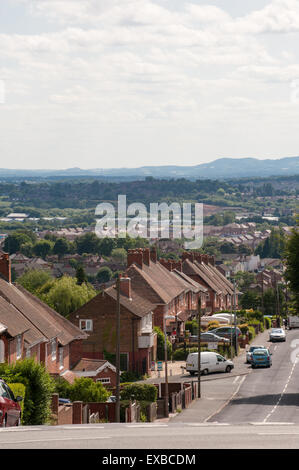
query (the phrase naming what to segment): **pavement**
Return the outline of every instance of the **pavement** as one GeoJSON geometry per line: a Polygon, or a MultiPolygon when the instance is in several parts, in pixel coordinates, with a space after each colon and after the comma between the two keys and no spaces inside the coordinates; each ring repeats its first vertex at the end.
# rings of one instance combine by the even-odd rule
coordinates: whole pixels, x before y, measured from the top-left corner
{"type": "MultiPolygon", "coordinates": [[[[237,357],[233,358],[234,368],[230,374],[222,373],[211,374],[207,376],[201,376],[201,398],[194,400],[190,407],[181,411],[180,413],[172,414],[167,418],[156,420],[156,422],[163,423],[171,422],[186,423],[203,423],[212,419],[217,414],[221,412],[237,394],[240,388],[248,375],[252,373],[252,369],[250,365],[246,363],[246,350],[242,349],[237,357]]],[[[169,382],[188,381],[198,381],[196,376],[191,378],[189,374],[184,370],[183,374],[181,367],[185,365],[185,361],[176,361],[178,362],[168,364],[169,382]],[[172,375],[169,374],[172,369],[172,375]]],[[[250,345],[264,345],[268,347],[269,330],[265,330],[264,332],[257,335],[250,345]]],[[[148,383],[155,383],[164,382],[165,379],[164,368],[159,377],[157,372],[144,382],[148,383]]]]}

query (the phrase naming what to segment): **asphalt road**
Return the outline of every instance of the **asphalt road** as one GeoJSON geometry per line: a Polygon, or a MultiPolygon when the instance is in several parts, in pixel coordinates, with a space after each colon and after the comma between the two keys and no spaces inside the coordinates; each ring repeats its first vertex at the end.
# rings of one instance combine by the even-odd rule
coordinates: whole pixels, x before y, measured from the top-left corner
{"type": "Polygon", "coordinates": [[[299,424],[299,330],[291,330],[286,332],[287,336],[286,342],[276,343],[267,343],[272,353],[272,368],[254,369],[251,374],[246,376],[237,393],[227,406],[222,410],[211,418],[208,422],[228,423],[232,424],[253,422],[260,423],[290,423],[299,424]]]}
{"type": "Polygon", "coordinates": [[[103,449],[107,450],[116,449],[132,449],[132,456],[135,449],[163,449],[171,449],[175,450],[184,449],[269,449],[277,448],[282,449],[299,449],[299,426],[265,424],[257,425],[233,425],[201,423],[181,424],[174,423],[160,424],[139,424],[110,424],[46,427],[47,426],[22,428],[0,429],[0,449],[10,449],[14,451],[18,449],[103,449]]]}

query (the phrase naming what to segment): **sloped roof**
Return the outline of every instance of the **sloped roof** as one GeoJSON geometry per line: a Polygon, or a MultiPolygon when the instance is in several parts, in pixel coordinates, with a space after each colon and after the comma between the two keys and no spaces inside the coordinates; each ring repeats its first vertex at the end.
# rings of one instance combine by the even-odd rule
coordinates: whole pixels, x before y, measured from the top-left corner
{"type": "Polygon", "coordinates": [[[152,302],[156,304],[167,304],[180,295],[186,290],[186,285],[183,284],[183,281],[178,278],[159,263],[157,263],[150,261],[149,265],[143,262],[143,266],[141,269],[137,264],[133,263],[126,271],[127,276],[131,278],[134,283],[134,289],[142,296],[149,299],[152,302]]]}
{"type": "Polygon", "coordinates": [[[211,279],[201,267],[201,265],[199,264],[192,263],[189,259],[185,259],[183,263],[183,269],[184,273],[190,276],[191,275],[196,275],[202,278],[203,281],[213,290],[218,294],[222,293],[222,289],[211,279]]]}
{"type": "Polygon", "coordinates": [[[205,292],[209,291],[202,285],[194,280],[184,273],[178,270],[175,269],[171,272],[175,275],[187,286],[185,287],[190,289],[195,293],[201,292],[205,292]]]}
{"type": "Polygon", "coordinates": [[[72,369],[73,372],[93,372],[95,373],[102,369],[106,367],[108,367],[115,371],[115,367],[108,361],[104,359],[103,360],[99,359],[96,359],[82,358],[72,369]]]}
{"type": "Polygon", "coordinates": [[[82,339],[87,337],[85,333],[36,297],[34,296],[21,286],[11,284],[0,278],[0,299],[1,303],[0,312],[0,320],[6,316],[8,321],[2,321],[19,335],[22,329],[22,333],[28,329],[24,339],[31,343],[43,338],[50,339],[56,337],[61,344],[65,345],[76,339],[82,339]],[[6,312],[11,312],[8,316],[6,312]]]}
{"type": "MultiPolygon", "coordinates": [[[[150,313],[156,306],[146,298],[140,295],[136,290],[134,285],[134,288],[131,288],[131,300],[124,294],[120,293],[120,304],[136,316],[141,318],[146,315],[150,313]]],[[[114,285],[109,287],[104,291],[106,295],[110,296],[112,298],[116,301],[117,299],[117,293],[116,286],[114,285]]],[[[99,294],[100,297],[103,294],[99,294]]],[[[96,299],[97,295],[94,299],[96,299]]]]}

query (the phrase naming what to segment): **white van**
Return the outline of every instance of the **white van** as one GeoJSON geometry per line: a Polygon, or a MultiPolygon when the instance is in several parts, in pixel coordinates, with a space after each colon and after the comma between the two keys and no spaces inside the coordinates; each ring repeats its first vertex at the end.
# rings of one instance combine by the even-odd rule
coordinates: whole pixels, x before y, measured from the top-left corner
{"type": "MultiPolygon", "coordinates": [[[[232,361],[226,359],[221,355],[217,353],[213,352],[201,352],[201,374],[206,375],[209,373],[218,372],[230,372],[235,367],[232,361]]],[[[198,352],[194,353],[190,353],[187,358],[186,365],[186,371],[193,375],[198,372],[198,352]]]]}
{"type": "Polygon", "coordinates": [[[295,328],[299,328],[299,317],[297,316],[289,316],[288,319],[288,325],[289,329],[295,328]]]}

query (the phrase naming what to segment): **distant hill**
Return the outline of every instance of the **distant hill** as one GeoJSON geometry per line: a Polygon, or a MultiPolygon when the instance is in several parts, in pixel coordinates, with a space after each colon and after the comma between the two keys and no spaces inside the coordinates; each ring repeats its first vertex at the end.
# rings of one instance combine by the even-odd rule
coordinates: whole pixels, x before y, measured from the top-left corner
{"type": "Polygon", "coordinates": [[[88,169],[72,168],[64,170],[22,170],[0,169],[0,178],[20,178],[39,177],[43,178],[54,177],[66,177],[101,176],[107,178],[143,179],[151,176],[155,178],[182,178],[195,179],[199,178],[220,179],[247,177],[291,176],[299,174],[299,156],[276,159],[267,159],[261,160],[254,158],[221,158],[209,163],[205,163],[194,166],[147,166],[136,168],[98,169],[88,169]]]}

